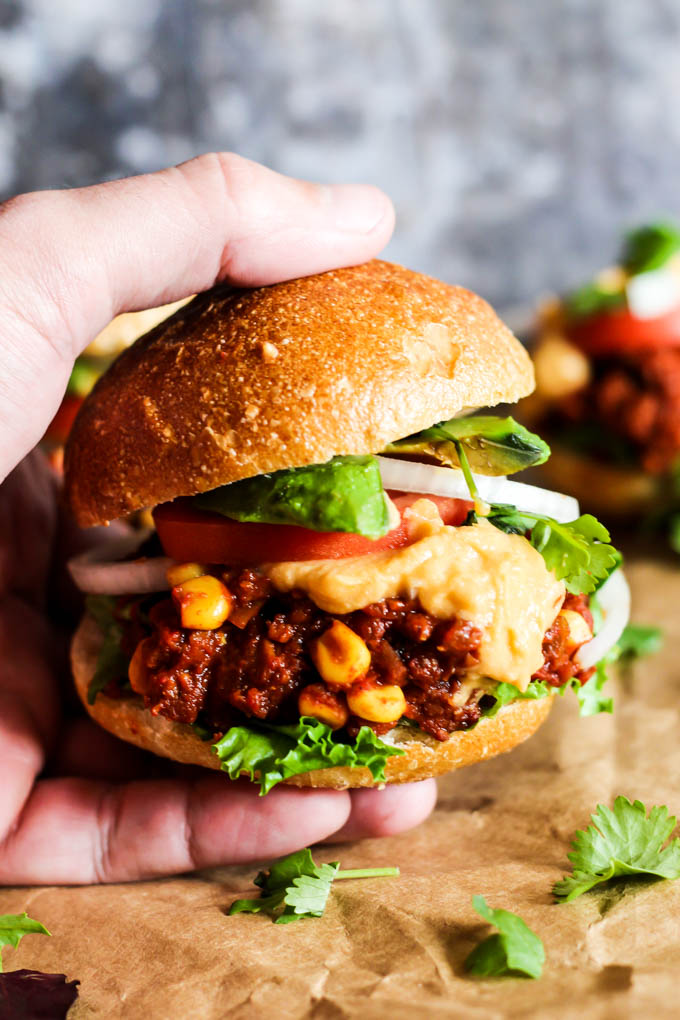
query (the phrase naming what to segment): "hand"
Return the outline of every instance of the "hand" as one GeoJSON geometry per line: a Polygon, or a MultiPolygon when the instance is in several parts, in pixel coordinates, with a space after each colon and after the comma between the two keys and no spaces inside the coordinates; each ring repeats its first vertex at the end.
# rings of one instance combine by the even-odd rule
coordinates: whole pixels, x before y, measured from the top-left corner
{"type": "Polygon", "coordinates": [[[48,611],[58,557],[67,553],[66,529],[58,507],[56,483],[37,452],[25,457],[39,439],[61,401],[75,356],[115,314],[173,301],[225,279],[243,285],[264,284],[366,260],[382,249],[392,231],[393,213],[388,199],[376,189],[354,185],[326,187],[294,181],[233,155],[208,155],[160,173],[78,190],[21,195],[0,207],[0,437],[0,598],[0,883],[82,883],[129,880],[254,859],[270,859],[325,838],[337,840],[394,833],[418,823],[433,809],[434,782],[352,793],[278,788],[264,799],[251,784],[161,761],[113,738],[83,716],[70,710],[65,644],[48,611]]]}

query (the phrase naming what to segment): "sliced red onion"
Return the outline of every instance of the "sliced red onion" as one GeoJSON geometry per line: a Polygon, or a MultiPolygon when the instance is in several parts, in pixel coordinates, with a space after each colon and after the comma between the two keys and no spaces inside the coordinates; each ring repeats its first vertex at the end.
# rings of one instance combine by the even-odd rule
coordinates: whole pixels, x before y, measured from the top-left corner
{"type": "Polygon", "coordinates": [[[619,639],[629,619],[631,598],[629,586],[621,569],[617,569],[607,580],[598,591],[597,598],[603,614],[603,623],[596,636],[580,648],[576,655],[577,664],[583,669],[588,669],[600,661],[619,639]]]}
{"type": "Polygon", "coordinates": [[[165,572],[175,561],[167,557],[140,558],[131,560],[122,558],[139,548],[144,538],[137,533],[133,536],[126,536],[78,555],[69,561],[68,569],[79,590],[89,594],[119,595],[151,593],[170,589],[165,572]]]}
{"type": "MultiPolygon", "coordinates": [[[[512,504],[519,509],[544,515],[563,523],[576,519],[580,512],[577,500],[570,496],[523,483],[510,481],[504,476],[493,477],[475,474],[474,478],[481,498],[487,502],[512,504]]],[[[430,493],[435,495],[470,500],[470,492],[461,470],[393,458],[378,457],[383,485],[388,489],[410,492],[430,493]]]]}

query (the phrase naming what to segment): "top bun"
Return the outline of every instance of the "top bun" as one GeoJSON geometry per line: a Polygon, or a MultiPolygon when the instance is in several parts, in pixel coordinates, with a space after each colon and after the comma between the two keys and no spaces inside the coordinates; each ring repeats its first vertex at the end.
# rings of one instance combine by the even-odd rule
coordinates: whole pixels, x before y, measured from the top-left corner
{"type": "Polygon", "coordinates": [[[517,400],[532,391],[534,380],[530,357],[485,301],[471,292],[380,260],[249,291],[222,285],[200,295],[127,349],[97,384],[80,411],[65,450],[66,495],[80,525],[102,524],[132,511],[265,472],[327,461],[335,455],[376,453],[392,441],[469,410],[517,400]]]}

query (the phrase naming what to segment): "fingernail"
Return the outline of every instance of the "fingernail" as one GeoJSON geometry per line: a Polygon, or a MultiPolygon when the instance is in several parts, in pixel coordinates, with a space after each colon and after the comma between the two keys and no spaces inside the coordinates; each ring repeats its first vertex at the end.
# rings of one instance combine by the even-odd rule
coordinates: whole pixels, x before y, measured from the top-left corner
{"type": "Polygon", "coordinates": [[[342,184],[326,186],[328,204],[331,210],[335,226],[341,231],[356,234],[370,234],[391,210],[391,203],[388,197],[377,188],[367,185],[342,184]]]}

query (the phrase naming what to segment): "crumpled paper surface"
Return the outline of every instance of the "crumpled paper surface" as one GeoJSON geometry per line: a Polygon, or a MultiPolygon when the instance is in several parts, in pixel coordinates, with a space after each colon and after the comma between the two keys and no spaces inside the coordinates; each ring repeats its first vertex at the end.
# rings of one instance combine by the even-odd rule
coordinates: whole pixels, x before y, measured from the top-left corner
{"type": "Polygon", "coordinates": [[[615,715],[579,719],[573,697],[558,701],[540,733],[511,754],[448,776],[442,782],[437,812],[419,829],[401,836],[318,850],[317,860],[340,859],[344,868],[399,864],[401,878],[336,883],[324,918],[276,927],[266,916],[226,916],[225,911],[238,895],[252,895],[256,866],[229,868],[190,877],[110,887],[14,889],[0,891],[0,913],[27,911],[53,931],[53,938],[26,937],[17,951],[6,950],[5,967],[60,971],[81,981],[80,998],[68,1017],[175,1018],[295,1018],[384,1020],[419,1017],[494,1018],[508,1017],[603,1018],[636,1016],[675,1017],[680,1013],[677,985],[680,962],[680,882],[633,883],[586,895],[569,905],[554,905],[550,887],[569,868],[566,856],[574,829],[585,826],[598,801],[610,804],[620,792],[647,804],[663,803],[680,815],[680,653],[680,570],[668,554],[668,563],[639,560],[627,565],[634,596],[633,619],[665,628],[665,649],[617,678],[615,715]],[[490,905],[517,911],[544,940],[548,960],[541,980],[468,978],[461,965],[475,943],[491,931],[472,910],[471,897],[483,893],[490,905]]]}

